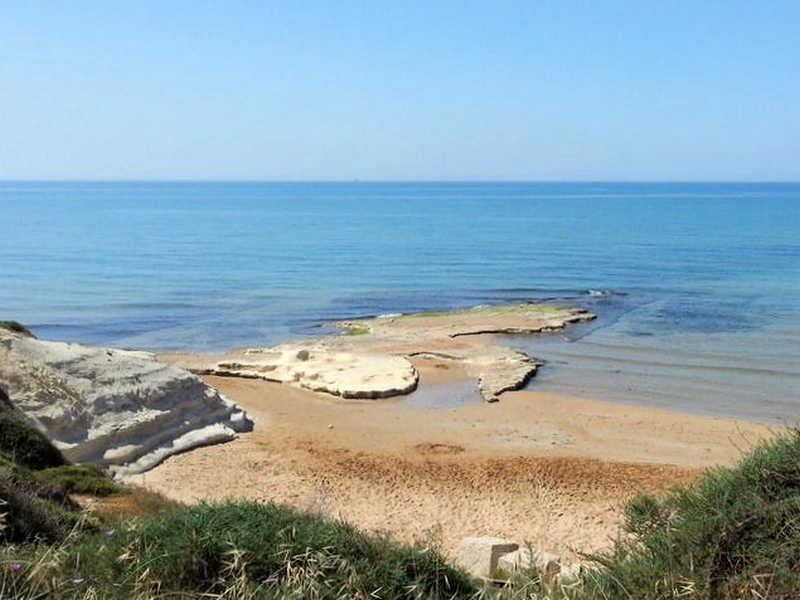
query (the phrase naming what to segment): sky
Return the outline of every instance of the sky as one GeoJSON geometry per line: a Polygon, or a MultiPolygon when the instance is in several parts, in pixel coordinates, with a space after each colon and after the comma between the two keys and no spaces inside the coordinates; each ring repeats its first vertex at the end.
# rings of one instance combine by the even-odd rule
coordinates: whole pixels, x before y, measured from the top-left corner
{"type": "Polygon", "coordinates": [[[0,179],[413,180],[800,181],[800,1],[533,1],[251,1],[0,1],[0,179]]]}

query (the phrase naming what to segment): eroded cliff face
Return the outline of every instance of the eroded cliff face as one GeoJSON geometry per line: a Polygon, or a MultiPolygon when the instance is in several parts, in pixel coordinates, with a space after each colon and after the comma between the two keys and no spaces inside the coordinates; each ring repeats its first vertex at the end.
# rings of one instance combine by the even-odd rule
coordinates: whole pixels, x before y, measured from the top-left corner
{"type": "Polygon", "coordinates": [[[70,461],[106,465],[116,474],[139,473],[152,468],[170,455],[195,447],[232,440],[239,432],[251,431],[253,423],[242,410],[188,371],[159,362],[150,353],[84,346],[79,344],[45,341],[17,333],[0,330],[0,386],[4,387],[12,401],[45,433],[70,461]]]}

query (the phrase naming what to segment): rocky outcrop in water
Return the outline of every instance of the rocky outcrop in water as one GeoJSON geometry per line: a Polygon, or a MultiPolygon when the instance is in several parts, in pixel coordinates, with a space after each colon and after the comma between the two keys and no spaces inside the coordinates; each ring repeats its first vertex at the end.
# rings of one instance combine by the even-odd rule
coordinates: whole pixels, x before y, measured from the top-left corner
{"type": "Polygon", "coordinates": [[[335,323],[345,335],[288,343],[269,348],[235,351],[220,357],[177,356],[172,358],[196,373],[264,379],[348,398],[384,398],[407,394],[417,389],[419,374],[408,359],[416,357],[434,357],[456,365],[477,382],[478,391],[487,402],[497,401],[504,392],[520,389],[534,376],[541,362],[525,353],[493,343],[491,334],[531,334],[558,331],[570,324],[592,320],[596,316],[582,309],[564,308],[547,305],[526,304],[476,308],[443,313],[428,313],[390,316],[335,323]]]}
{"type": "Polygon", "coordinates": [[[196,447],[231,440],[237,433],[252,430],[252,422],[242,410],[188,371],[159,362],[149,353],[86,346],[78,344],[43,341],[18,333],[0,330],[0,382],[15,405],[46,434],[70,461],[105,465],[118,474],[138,473],[150,469],[170,455],[196,447]]]}

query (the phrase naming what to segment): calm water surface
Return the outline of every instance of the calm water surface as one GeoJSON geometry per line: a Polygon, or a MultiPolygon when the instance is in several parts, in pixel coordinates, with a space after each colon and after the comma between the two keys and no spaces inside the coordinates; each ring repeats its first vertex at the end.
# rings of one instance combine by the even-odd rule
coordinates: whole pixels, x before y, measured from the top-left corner
{"type": "Polygon", "coordinates": [[[325,323],[333,319],[524,300],[548,300],[585,306],[601,315],[596,322],[557,335],[507,339],[509,343],[547,361],[532,385],[536,388],[707,414],[794,423],[800,415],[800,184],[278,183],[1,183],[0,202],[8,225],[0,239],[0,318],[26,322],[40,337],[148,349],[213,349],[266,344],[326,332],[325,323]]]}

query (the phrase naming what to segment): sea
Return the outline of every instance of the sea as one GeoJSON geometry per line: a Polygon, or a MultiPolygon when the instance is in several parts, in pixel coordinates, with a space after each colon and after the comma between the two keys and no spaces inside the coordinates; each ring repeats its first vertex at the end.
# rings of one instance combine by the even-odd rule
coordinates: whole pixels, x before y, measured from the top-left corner
{"type": "Polygon", "coordinates": [[[534,389],[713,416],[783,424],[800,422],[800,183],[695,183],[351,182],[286,183],[272,182],[22,182],[0,181],[0,203],[5,225],[0,240],[0,319],[24,322],[39,338],[150,350],[208,351],[275,344],[287,340],[334,333],[327,323],[340,319],[519,302],[543,302],[584,307],[598,315],[597,320],[555,334],[505,337],[501,342],[540,358],[545,364],[529,386],[534,389]]]}

